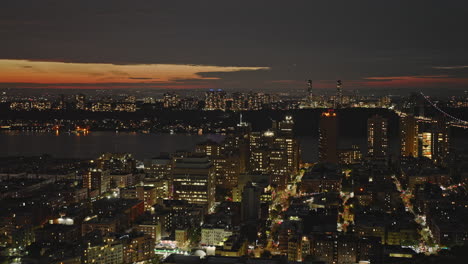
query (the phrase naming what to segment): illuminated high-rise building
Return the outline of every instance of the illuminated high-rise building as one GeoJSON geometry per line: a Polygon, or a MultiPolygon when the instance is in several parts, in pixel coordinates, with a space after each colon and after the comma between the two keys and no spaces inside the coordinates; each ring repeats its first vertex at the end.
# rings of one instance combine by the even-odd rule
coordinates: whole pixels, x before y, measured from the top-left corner
{"type": "Polygon", "coordinates": [[[31,109],[31,102],[27,101],[29,102],[19,101],[21,102],[11,102],[10,105],[10,109],[17,111],[30,111],[31,109]]]}
{"type": "Polygon", "coordinates": [[[246,108],[246,97],[244,93],[241,93],[237,92],[232,94],[232,105],[231,109],[234,111],[238,111],[245,110],[246,108]]]}
{"type": "Polygon", "coordinates": [[[180,109],[183,110],[197,110],[199,107],[199,103],[198,99],[190,97],[185,97],[187,98],[183,98],[180,102],[180,109]]]}
{"type": "Polygon", "coordinates": [[[272,131],[268,131],[264,133],[258,132],[251,132],[249,139],[249,145],[250,161],[249,163],[250,171],[257,173],[267,173],[269,166],[269,148],[266,137],[271,137],[274,135],[272,131]]]}
{"type": "Polygon", "coordinates": [[[136,97],[134,96],[127,96],[124,98],[124,102],[131,103],[136,103],[136,97]]]}
{"type": "Polygon", "coordinates": [[[343,97],[342,82],[341,80],[337,80],[337,92],[335,100],[335,108],[340,108],[342,106],[343,102],[343,97]]]}
{"type": "Polygon", "coordinates": [[[292,117],[288,116],[284,120],[277,123],[273,121],[273,129],[262,132],[254,132],[250,133],[249,141],[250,161],[250,171],[256,173],[268,173],[270,176],[270,183],[275,185],[280,189],[285,188],[289,179],[288,177],[298,172],[299,166],[299,145],[297,141],[293,136],[293,131],[292,131],[294,124],[292,117]]]}
{"type": "Polygon", "coordinates": [[[91,111],[96,112],[111,112],[113,110],[112,105],[111,103],[107,102],[93,102],[91,106],[91,111]]]}
{"type": "Polygon", "coordinates": [[[282,121],[278,122],[278,126],[277,129],[278,135],[275,140],[275,144],[278,148],[286,151],[287,165],[288,171],[293,174],[297,173],[299,169],[300,157],[300,152],[299,145],[298,141],[294,138],[294,128],[295,124],[292,116],[288,115],[282,121]]]}
{"type": "Polygon", "coordinates": [[[76,102],[76,109],[79,110],[86,110],[86,96],[83,94],[79,94],[75,96],[76,102]]]}
{"type": "Polygon", "coordinates": [[[155,103],[155,99],[152,97],[147,97],[143,98],[143,103],[146,104],[153,104],[155,103]]]}
{"type": "Polygon", "coordinates": [[[114,111],[127,112],[135,112],[137,110],[136,107],[136,103],[123,102],[119,102],[117,103],[116,103],[114,107],[113,106],[114,111]]]}
{"type": "Polygon", "coordinates": [[[226,92],[225,92],[220,89],[217,90],[211,89],[207,92],[205,94],[205,109],[208,110],[223,110],[223,112],[226,108],[226,92]]]}
{"type": "Polygon", "coordinates": [[[41,111],[48,110],[52,108],[52,106],[51,102],[47,101],[32,101],[31,104],[31,109],[35,109],[41,111]]]}
{"type": "Polygon", "coordinates": [[[86,188],[91,191],[92,190],[98,190],[98,194],[102,194],[108,191],[110,187],[110,176],[109,171],[105,171],[98,169],[93,169],[84,174],[82,179],[83,181],[83,187],[86,188]]]}
{"type": "Polygon", "coordinates": [[[387,119],[379,115],[374,115],[368,119],[367,126],[367,136],[368,156],[373,157],[384,157],[388,155],[388,123],[387,119]]]}
{"type": "Polygon", "coordinates": [[[0,103],[6,103],[7,101],[7,97],[8,99],[7,93],[4,91],[0,93],[0,103]]]}
{"type": "Polygon", "coordinates": [[[424,157],[431,159],[433,158],[433,146],[434,148],[433,141],[433,133],[429,132],[423,132],[419,134],[419,141],[421,145],[421,155],[424,157]]]}
{"type": "Polygon", "coordinates": [[[215,199],[215,169],[212,162],[206,157],[192,157],[188,158],[183,158],[176,160],[172,173],[173,187],[173,198],[176,200],[187,200],[189,203],[205,205],[209,210],[214,205],[215,199]]]}
{"type": "Polygon", "coordinates": [[[433,151],[433,158],[437,163],[441,163],[445,162],[445,161],[448,156],[450,152],[450,126],[444,118],[438,118],[433,125],[433,146],[434,144],[433,151]]]}
{"type": "Polygon", "coordinates": [[[407,157],[411,156],[414,157],[418,157],[418,127],[417,120],[412,115],[408,115],[400,118],[400,132],[401,152],[401,156],[407,157]]]}
{"type": "Polygon", "coordinates": [[[257,93],[249,92],[249,93],[247,96],[247,109],[250,110],[260,110],[262,109],[263,101],[259,93],[257,93]]]}
{"type": "MultiPolygon", "coordinates": [[[[289,179],[291,174],[293,174],[292,168],[288,166],[288,156],[287,149],[283,147],[279,147],[277,144],[278,147],[270,149],[268,152],[268,171],[270,175],[270,184],[276,185],[279,190],[286,188],[289,179]]],[[[280,142],[275,142],[278,143],[280,142]]]]}
{"type": "Polygon", "coordinates": [[[226,153],[221,156],[212,156],[211,159],[215,168],[216,178],[216,186],[221,187],[225,189],[232,189],[238,185],[238,180],[240,172],[240,159],[238,154],[230,153],[226,153]]]}
{"type": "Polygon", "coordinates": [[[449,153],[449,145],[450,139],[449,130],[449,126],[444,118],[439,118],[430,123],[428,128],[424,129],[420,129],[419,137],[419,141],[421,144],[421,155],[428,158],[433,160],[437,163],[443,163],[446,159],[449,153]]]}
{"type": "Polygon", "coordinates": [[[307,97],[306,99],[307,103],[309,106],[312,105],[313,100],[312,85],[312,80],[308,80],[307,85],[307,97]]]}
{"type": "Polygon", "coordinates": [[[319,160],[322,162],[328,162],[337,163],[339,162],[338,151],[338,119],[337,114],[332,110],[322,113],[320,118],[319,125],[319,160]]]}
{"type": "Polygon", "coordinates": [[[147,175],[147,177],[159,179],[168,179],[173,165],[172,159],[168,156],[167,157],[161,156],[162,157],[157,157],[150,159],[146,159],[144,162],[144,170],[147,175]]]}
{"type": "Polygon", "coordinates": [[[224,148],[227,153],[231,153],[238,157],[239,165],[239,173],[245,173],[247,169],[249,161],[250,153],[250,143],[249,145],[251,130],[251,125],[243,120],[242,113],[240,113],[239,123],[237,125],[234,133],[227,135],[223,143],[224,148]]]}
{"type": "Polygon", "coordinates": [[[224,144],[220,144],[216,142],[208,140],[208,141],[198,144],[195,149],[195,152],[204,154],[204,155],[208,156],[213,163],[215,169],[216,177],[216,185],[223,188],[230,189],[238,185],[238,177],[240,172],[241,162],[240,156],[238,151],[234,151],[231,149],[226,150],[224,144]]]}
{"type": "Polygon", "coordinates": [[[176,108],[179,106],[180,100],[178,94],[172,92],[168,92],[163,94],[163,107],[166,108],[176,108]]]}

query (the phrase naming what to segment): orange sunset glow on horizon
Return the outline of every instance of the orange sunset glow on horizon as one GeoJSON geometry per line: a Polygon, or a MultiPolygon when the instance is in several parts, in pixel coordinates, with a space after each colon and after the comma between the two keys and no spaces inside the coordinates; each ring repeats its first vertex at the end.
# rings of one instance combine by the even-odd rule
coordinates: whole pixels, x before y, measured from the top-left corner
{"type": "Polygon", "coordinates": [[[214,80],[220,78],[214,77],[204,77],[200,73],[249,71],[264,70],[271,69],[268,67],[247,67],[225,66],[195,65],[171,64],[126,64],[96,63],[80,63],[64,62],[42,61],[18,60],[0,59],[0,83],[26,83],[49,84],[88,84],[111,83],[171,83],[181,80],[214,80]]]}

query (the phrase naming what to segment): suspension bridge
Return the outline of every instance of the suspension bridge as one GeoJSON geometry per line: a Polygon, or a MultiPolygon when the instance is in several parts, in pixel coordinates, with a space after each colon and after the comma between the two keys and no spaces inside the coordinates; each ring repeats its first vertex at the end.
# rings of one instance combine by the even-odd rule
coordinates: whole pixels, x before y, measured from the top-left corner
{"type": "Polygon", "coordinates": [[[452,126],[464,128],[468,128],[468,121],[458,118],[448,113],[439,107],[438,108],[437,104],[431,101],[429,96],[427,96],[422,92],[420,92],[421,96],[433,107],[439,112],[446,118],[450,120],[448,123],[452,126]]]}
{"type": "MultiPolygon", "coordinates": [[[[450,121],[447,122],[450,126],[454,127],[458,127],[466,129],[468,128],[468,121],[458,118],[448,113],[439,107],[438,108],[437,104],[430,100],[430,97],[421,92],[420,91],[421,96],[425,99],[426,102],[440,113],[446,118],[450,121]]],[[[416,119],[420,122],[434,122],[436,121],[432,118],[423,116],[415,116],[416,119]]],[[[406,116],[406,113],[398,111],[394,111],[399,115],[402,116],[406,116]]]]}

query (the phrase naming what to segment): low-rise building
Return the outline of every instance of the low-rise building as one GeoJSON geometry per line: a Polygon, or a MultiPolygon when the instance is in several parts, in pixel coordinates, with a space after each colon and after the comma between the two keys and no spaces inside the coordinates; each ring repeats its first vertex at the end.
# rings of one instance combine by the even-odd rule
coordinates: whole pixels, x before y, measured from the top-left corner
{"type": "Polygon", "coordinates": [[[232,235],[232,230],[230,230],[228,226],[222,225],[214,225],[206,224],[202,226],[201,233],[201,242],[199,242],[203,245],[214,246],[222,245],[226,238],[232,235]]]}

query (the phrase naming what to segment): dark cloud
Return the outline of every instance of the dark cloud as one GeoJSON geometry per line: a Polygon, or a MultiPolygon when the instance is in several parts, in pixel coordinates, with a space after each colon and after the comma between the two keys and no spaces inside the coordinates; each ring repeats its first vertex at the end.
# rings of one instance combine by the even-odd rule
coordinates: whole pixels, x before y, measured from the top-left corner
{"type": "Polygon", "coordinates": [[[200,73],[201,76],[222,78],[214,82],[218,87],[276,89],[300,86],[303,80],[336,80],[361,80],[366,77],[387,76],[437,75],[442,70],[458,69],[449,67],[468,64],[468,36],[465,29],[468,24],[468,2],[459,0],[447,1],[396,0],[390,1],[365,0],[361,1],[306,1],[221,1],[217,0],[193,1],[127,1],[123,0],[41,1],[30,0],[26,1],[7,1],[0,7],[0,30],[5,41],[0,41],[0,59],[56,60],[76,62],[97,62],[121,64],[146,63],[188,64],[230,66],[264,66],[272,68],[268,71],[225,73],[200,73]],[[290,80],[299,82],[280,83],[273,80],[290,80]]]}
{"type": "Polygon", "coordinates": [[[439,66],[431,67],[435,69],[451,70],[468,69],[468,65],[463,65],[459,66],[439,66]]]}
{"type": "Polygon", "coordinates": [[[160,79],[158,78],[154,78],[140,77],[130,77],[127,79],[138,80],[151,80],[160,79]]]}

